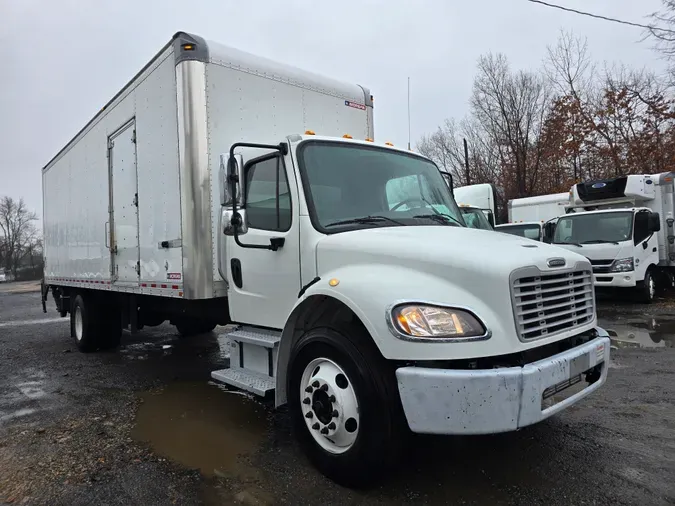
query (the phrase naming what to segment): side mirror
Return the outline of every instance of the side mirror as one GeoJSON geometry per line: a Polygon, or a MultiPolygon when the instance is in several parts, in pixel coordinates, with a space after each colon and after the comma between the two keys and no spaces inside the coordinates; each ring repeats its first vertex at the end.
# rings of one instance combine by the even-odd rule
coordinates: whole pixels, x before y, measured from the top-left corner
{"type": "Polygon", "coordinates": [[[543,231],[543,242],[547,243],[551,243],[554,235],[555,233],[556,223],[554,222],[548,222],[544,224],[543,231]]]}
{"type": "Polygon", "coordinates": [[[232,206],[235,199],[238,206],[242,204],[242,198],[243,170],[244,163],[242,155],[236,153],[233,159],[230,159],[229,154],[220,154],[219,178],[220,194],[220,202],[222,206],[232,206]],[[231,188],[229,183],[228,176],[232,171],[238,175],[239,182],[236,188],[236,196],[231,194],[231,188]]]}
{"type": "Polygon", "coordinates": [[[654,212],[650,212],[648,218],[648,227],[650,232],[656,232],[660,231],[660,217],[658,213],[654,212]]]}

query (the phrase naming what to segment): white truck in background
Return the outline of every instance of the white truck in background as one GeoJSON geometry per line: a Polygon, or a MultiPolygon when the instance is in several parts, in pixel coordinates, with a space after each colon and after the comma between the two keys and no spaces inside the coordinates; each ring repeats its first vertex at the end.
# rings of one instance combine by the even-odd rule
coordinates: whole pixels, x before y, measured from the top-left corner
{"type": "Polygon", "coordinates": [[[475,228],[487,230],[493,230],[496,223],[496,198],[494,185],[487,183],[477,184],[454,188],[453,193],[455,200],[459,206],[467,225],[471,228],[475,228]]]}
{"type": "Polygon", "coordinates": [[[595,288],[629,288],[637,291],[642,301],[648,303],[652,301],[658,288],[673,286],[673,268],[675,264],[675,234],[673,224],[675,218],[674,183],[675,173],[668,172],[654,175],[630,175],[609,179],[585,182],[574,185],[569,194],[569,208],[576,211],[558,219],[552,243],[587,256],[593,267],[595,288]]]}
{"type": "Polygon", "coordinates": [[[493,185],[488,183],[482,184],[470,185],[454,188],[452,174],[441,170],[441,173],[452,193],[459,207],[466,225],[471,228],[493,231],[496,221],[496,200],[495,189],[493,185]]]}
{"type": "Polygon", "coordinates": [[[229,367],[211,372],[214,379],[262,396],[273,395],[276,407],[287,403],[297,440],[316,467],[338,482],[351,485],[372,481],[392,465],[404,430],[434,434],[483,434],[515,430],[536,423],[576,403],[605,383],[610,349],[607,333],[597,327],[590,261],[575,252],[504,235],[468,229],[437,166],[422,156],[373,141],[372,97],[366,88],[328,79],[179,32],[42,170],[46,254],[43,305],[50,291],[62,316],[70,315],[71,334],[82,352],[117,346],[124,327],[134,331],[170,320],[184,334],[209,331],[217,324],[238,324],[228,337],[231,348],[229,367]]]}
{"type": "Polygon", "coordinates": [[[513,199],[508,202],[508,223],[499,225],[495,230],[539,241],[549,242],[550,238],[547,234],[546,223],[552,222],[567,212],[570,198],[568,193],[561,193],[513,199]]]}

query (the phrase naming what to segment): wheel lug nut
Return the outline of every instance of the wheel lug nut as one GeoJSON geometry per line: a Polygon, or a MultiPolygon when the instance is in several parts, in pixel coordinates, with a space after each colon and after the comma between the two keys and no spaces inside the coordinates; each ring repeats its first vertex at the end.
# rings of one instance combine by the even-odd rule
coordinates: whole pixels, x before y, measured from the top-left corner
{"type": "Polygon", "coordinates": [[[333,403],[336,401],[336,397],[333,395],[332,394],[329,398],[329,400],[332,404],[333,403]]]}
{"type": "Polygon", "coordinates": [[[328,428],[324,427],[320,432],[323,434],[328,434],[329,431],[328,428]]]}
{"type": "Polygon", "coordinates": [[[304,398],[302,402],[307,405],[310,404],[311,401],[310,398],[304,398]]]}
{"type": "Polygon", "coordinates": [[[337,410],[333,410],[332,415],[333,419],[334,418],[338,417],[339,414],[337,410]]]}
{"type": "Polygon", "coordinates": [[[337,425],[333,422],[329,423],[331,424],[328,424],[327,428],[331,430],[335,430],[336,426],[337,425]]]}
{"type": "Polygon", "coordinates": [[[305,417],[309,419],[313,418],[313,413],[312,411],[308,411],[310,412],[306,413],[305,417]]]}
{"type": "Polygon", "coordinates": [[[306,386],[305,392],[307,393],[311,393],[313,390],[312,386],[308,386],[307,388],[306,386]]]}
{"type": "Polygon", "coordinates": [[[319,381],[315,380],[312,384],[312,385],[314,388],[318,388],[320,385],[319,381]]]}
{"type": "Polygon", "coordinates": [[[328,390],[328,386],[327,384],[323,384],[322,386],[321,384],[321,390],[326,391],[328,390]]]}
{"type": "Polygon", "coordinates": [[[319,423],[317,422],[312,425],[312,429],[317,430],[319,429],[319,423]]]}

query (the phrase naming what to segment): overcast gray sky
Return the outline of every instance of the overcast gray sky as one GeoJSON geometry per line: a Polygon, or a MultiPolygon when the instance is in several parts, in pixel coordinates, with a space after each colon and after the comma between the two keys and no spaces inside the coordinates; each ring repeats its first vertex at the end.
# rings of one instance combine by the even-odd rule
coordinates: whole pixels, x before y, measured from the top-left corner
{"type": "MultiPolygon", "coordinates": [[[[540,66],[548,44],[554,44],[560,29],[569,29],[588,38],[591,54],[597,61],[619,61],[632,66],[661,70],[665,66],[647,43],[639,43],[642,33],[637,29],[558,11],[522,0],[323,0],[182,0],[0,0],[0,195],[23,196],[29,206],[41,214],[41,168],[178,30],[188,31],[225,44],[335,78],[369,86],[375,97],[375,140],[407,144],[407,76],[411,78],[412,142],[432,131],[448,117],[461,117],[466,113],[477,57],[489,51],[505,53],[514,67],[528,69],[540,66]]],[[[645,16],[660,8],[660,0],[551,0],[555,3],[637,22],[647,22],[645,16]]]]}

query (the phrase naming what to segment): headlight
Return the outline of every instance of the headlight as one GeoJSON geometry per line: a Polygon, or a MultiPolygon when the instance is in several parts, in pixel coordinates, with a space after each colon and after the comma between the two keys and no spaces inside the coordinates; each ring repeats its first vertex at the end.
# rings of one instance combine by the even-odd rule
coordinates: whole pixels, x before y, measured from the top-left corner
{"type": "Polygon", "coordinates": [[[475,315],[466,310],[461,309],[419,304],[401,304],[392,309],[390,315],[392,324],[397,333],[414,340],[419,339],[437,340],[447,339],[451,340],[455,339],[488,338],[489,334],[486,328],[475,315]]]}
{"type": "Polygon", "coordinates": [[[633,257],[629,258],[618,259],[613,262],[610,271],[613,272],[626,272],[634,270],[634,262],[633,257]]]}

